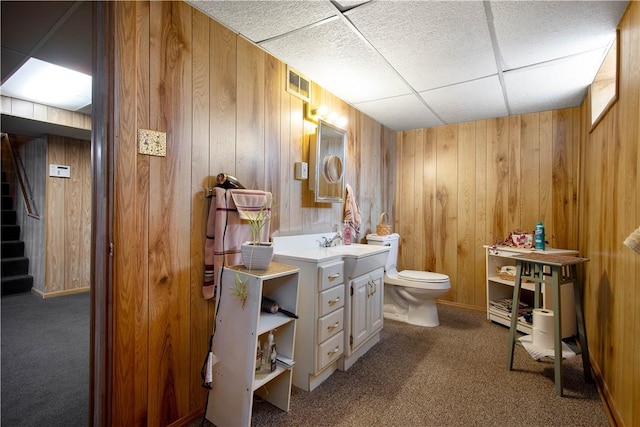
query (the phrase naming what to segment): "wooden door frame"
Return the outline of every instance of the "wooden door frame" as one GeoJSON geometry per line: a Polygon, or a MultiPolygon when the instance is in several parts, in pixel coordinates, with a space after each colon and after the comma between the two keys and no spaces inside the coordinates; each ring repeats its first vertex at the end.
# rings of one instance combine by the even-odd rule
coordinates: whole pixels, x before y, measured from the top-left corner
{"type": "Polygon", "coordinates": [[[113,287],[112,272],[112,255],[109,250],[113,232],[113,129],[113,96],[114,66],[113,42],[114,26],[112,8],[108,1],[93,2],[93,52],[92,65],[93,85],[91,153],[92,189],[91,288],[90,334],[90,379],[89,402],[89,426],[111,426],[112,378],[112,338],[113,324],[112,291],[113,287]]]}

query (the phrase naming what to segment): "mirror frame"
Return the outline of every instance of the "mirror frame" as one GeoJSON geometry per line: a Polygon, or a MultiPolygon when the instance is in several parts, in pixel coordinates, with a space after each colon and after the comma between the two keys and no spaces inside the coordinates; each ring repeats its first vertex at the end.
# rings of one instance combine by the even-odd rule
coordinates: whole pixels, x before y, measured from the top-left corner
{"type": "Polygon", "coordinates": [[[318,120],[317,131],[310,139],[310,164],[311,172],[309,182],[309,188],[315,192],[315,202],[322,203],[343,203],[345,195],[346,149],[346,131],[322,120],[318,120]]]}

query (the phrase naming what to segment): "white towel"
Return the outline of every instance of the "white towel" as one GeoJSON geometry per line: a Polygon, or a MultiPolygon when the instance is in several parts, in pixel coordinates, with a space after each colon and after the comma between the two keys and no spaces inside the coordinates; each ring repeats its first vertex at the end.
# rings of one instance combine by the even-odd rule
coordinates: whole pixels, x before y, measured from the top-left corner
{"type": "Polygon", "coordinates": [[[361,221],[361,213],[356,201],[353,190],[350,185],[351,184],[346,184],[346,194],[344,206],[344,221],[347,221],[350,226],[354,231],[357,235],[360,231],[361,221]]]}

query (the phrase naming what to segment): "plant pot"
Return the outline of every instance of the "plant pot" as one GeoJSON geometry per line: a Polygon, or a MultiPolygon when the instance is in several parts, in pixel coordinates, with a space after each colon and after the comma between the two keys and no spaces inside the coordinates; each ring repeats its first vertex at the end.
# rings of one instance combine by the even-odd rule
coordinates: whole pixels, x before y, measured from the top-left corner
{"type": "Polygon", "coordinates": [[[246,268],[256,270],[266,270],[270,264],[273,257],[274,248],[270,242],[262,242],[254,245],[252,242],[246,242],[241,245],[241,251],[244,264],[246,268]]]}

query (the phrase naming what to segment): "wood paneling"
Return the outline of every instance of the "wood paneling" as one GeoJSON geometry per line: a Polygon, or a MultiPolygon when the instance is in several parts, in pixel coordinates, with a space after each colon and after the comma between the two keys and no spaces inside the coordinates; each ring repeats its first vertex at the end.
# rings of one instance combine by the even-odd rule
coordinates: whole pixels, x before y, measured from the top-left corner
{"type": "Polygon", "coordinates": [[[43,292],[45,296],[90,287],[90,265],[91,207],[91,174],[90,170],[91,146],[89,142],[66,137],[50,135],[48,139],[46,172],[49,164],[65,165],[70,166],[71,178],[46,177],[46,214],[43,218],[46,230],[46,244],[45,259],[45,280],[43,292]]]}
{"type": "Polygon", "coordinates": [[[91,130],[91,116],[71,111],[45,105],[39,104],[29,101],[4,96],[0,96],[0,110],[3,114],[50,123],[63,126],[87,130],[91,130]]]}
{"type": "Polygon", "coordinates": [[[398,190],[411,196],[396,199],[396,219],[402,238],[400,268],[437,271],[449,275],[452,282],[452,289],[444,298],[459,304],[484,309],[486,302],[484,282],[485,253],[481,246],[504,238],[514,229],[533,231],[538,219],[544,222],[551,246],[577,249],[577,158],[580,132],[574,132],[576,122],[580,123],[580,109],[573,109],[499,118],[399,133],[398,190]]]}
{"type": "MultiPolygon", "coordinates": [[[[40,218],[39,219],[29,216],[25,205],[22,201],[20,190],[15,195],[14,204],[18,217],[18,222],[21,226],[21,238],[25,244],[25,255],[29,260],[29,274],[34,277],[33,288],[41,294],[45,294],[45,256],[46,222],[47,209],[46,204],[46,185],[48,172],[47,157],[48,140],[46,136],[34,137],[15,135],[9,135],[10,140],[18,150],[24,166],[29,185],[32,191],[33,203],[40,218]]],[[[86,252],[84,257],[87,262],[91,259],[86,252]]],[[[3,160],[8,162],[9,158],[3,155],[3,160]]]]}
{"type": "MultiPolygon", "coordinates": [[[[315,204],[307,182],[293,179],[293,163],[308,160],[308,138],[316,126],[303,119],[303,101],[284,90],[285,65],[185,4],[169,2],[113,2],[115,21],[115,136],[114,238],[113,425],[166,425],[188,417],[202,408],[204,401],[198,371],[206,353],[214,303],[200,299],[203,232],[208,205],[202,194],[219,171],[233,174],[248,186],[272,191],[277,204],[271,231],[280,235],[326,231],[341,221],[342,205],[315,204]],[[137,155],[136,133],[140,127],[167,131],[168,150],[166,159],[137,155]]],[[[349,117],[346,177],[358,198],[364,221],[360,238],[374,229],[381,211],[390,212],[395,230],[402,234],[400,267],[440,271],[452,277],[452,290],[446,297],[457,304],[484,309],[484,245],[505,237],[514,227],[531,231],[539,219],[545,223],[551,246],[578,249],[588,258],[586,295],[587,323],[593,358],[620,420],[631,426],[640,419],[630,403],[639,399],[638,372],[640,348],[638,332],[621,324],[636,320],[640,299],[634,289],[639,276],[637,256],[621,246],[622,238],[640,223],[638,215],[638,121],[638,53],[639,9],[634,3],[622,26],[622,97],[592,134],[587,136],[583,107],[394,133],[313,84],[313,104],[325,103],[349,117]],[[625,366],[625,375],[616,373],[614,366],[625,366]]]]}
{"type": "MultiPolygon", "coordinates": [[[[114,11],[114,73],[116,80],[114,89],[114,183],[113,387],[112,424],[162,426],[189,418],[204,407],[206,390],[201,387],[200,368],[206,354],[213,321],[213,301],[204,300],[201,295],[205,225],[209,206],[203,190],[214,185],[214,176],[222,171],[236,176],[245,186],[273,191],[276,208],[270,232],[284,235],[327,231],[342,221],[342,204],[314,204],[307,182],[293,179],[294,162],[308,160],[308,136],[316,131],[316,125],[303,119],[303,101],[285,91],[285,64],[182,2],[115,2],[109,5],[114,11]],[[167,157],[153,157],[137,154],[136,132],[140,127],[167,132],[167,157]]],[[[395,182],[395,134],[315,85],[313,99],[324,102],[350,118],[346,176],[361,206],[363,221],[361,237],[374,230],[381,211],[392,212],[395,190],[385,188],[385,182],[395,182]]]]}
{"type": "Polygon", "coordinates": [[[640,423],[640,360],[640,294],[637,289],[640,284],[640,256],[623,246],[622,242],[640,223],[640,49],[640,3],[631,2],[620,23],[620,48],[619,99],[590,133],[589,97],[585,100],[581,112],[582,119],[580,157],[579,249],[582,255],[590,259],[585,268],[585,308],[587,331],[592,362],[617,425],[635,426],[640,423]]]}

